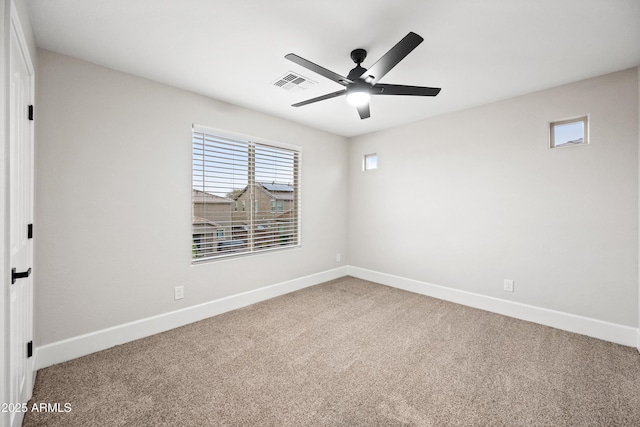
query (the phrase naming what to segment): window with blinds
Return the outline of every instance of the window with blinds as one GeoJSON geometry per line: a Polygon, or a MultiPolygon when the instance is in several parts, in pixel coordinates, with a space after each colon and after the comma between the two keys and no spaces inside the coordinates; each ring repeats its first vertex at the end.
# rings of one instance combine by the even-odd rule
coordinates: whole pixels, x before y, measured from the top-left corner
{"type": "Polygon", "coordinates": [[[192,135],[192,258],[194,262],[299,246],[300,214],[299,151],[262,143],[216,135],[194,129],[192,135]]]}

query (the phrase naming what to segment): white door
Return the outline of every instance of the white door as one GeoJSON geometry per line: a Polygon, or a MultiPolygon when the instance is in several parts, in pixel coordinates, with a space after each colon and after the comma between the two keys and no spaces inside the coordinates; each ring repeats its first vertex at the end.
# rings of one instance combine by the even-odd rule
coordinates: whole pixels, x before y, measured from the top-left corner
{"type": "MultiPolygon", "coordinates": [[[[33,123],[30,119],[29,105],[32,105],[33,79],[33,70],[29,56],[26,50],[19,23],[12,12],[10,43],[10,76],[9,146],[10,214],[9,218],[10,238],[10,264],[12,275],[9,296],[9,397],[8,402],[13,404],[26,403],[31,396],[32,391],[33,361],[28,352],[33,333],[33,293],[32,289],[33,245],[29,230],[33,214],[33,123]]],[[[11,411],[10,422],[11,427],[21,425],[24,414],[20,411],[11,411]]]]}

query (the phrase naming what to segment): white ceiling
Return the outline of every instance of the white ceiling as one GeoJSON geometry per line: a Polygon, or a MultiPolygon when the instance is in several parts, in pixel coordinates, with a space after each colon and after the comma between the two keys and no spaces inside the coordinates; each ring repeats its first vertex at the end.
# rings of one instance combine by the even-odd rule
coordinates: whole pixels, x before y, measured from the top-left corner
{"type": "Polygon", "coordinates": [[[76,0],[27,0],[38,46],[143,77],[344,136],[354,136],[599,75],[640,65],[640,0],[268,0],[118,0],[98,1],[76,0]],[[377,96],[371,100],[371,118],[362,121],[343,96],[294,109],[291,104],[341,89],[340,85],[300,67],[284,58],[287,53],[294,53],[344,76],[354,65],[349,56],[352,49],[363,48],[369,52],[363,66],[368,68],[411,30],[422,36],[425,40],[380,82],[443,88],[438,97],[377,96]],[[318,83],[307,90],[295,93],[273,86],[272,82],[292,70],[318,83]]]}

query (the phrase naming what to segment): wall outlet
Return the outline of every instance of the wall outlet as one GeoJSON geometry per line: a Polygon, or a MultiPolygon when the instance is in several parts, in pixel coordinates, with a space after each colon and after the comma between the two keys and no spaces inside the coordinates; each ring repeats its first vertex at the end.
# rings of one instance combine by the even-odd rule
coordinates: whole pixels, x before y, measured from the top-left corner
{"type": "Polygon", "coordinates": [[[342,254],[338,253],[336,255],[336,262],[340,262],[341,260],[341,255],[342,254]]]}
{"type": "Polygon", "coordinates": [[[504,282],[504,291],[510,292],[514,292],[514,280],[505,279],[504,282]]]}
{"type": "Polygon", "coordinates": [[[178,286],[174,288],[174,299],[176,300],[183,299],[184,297],[184,286],[178,286]]]}

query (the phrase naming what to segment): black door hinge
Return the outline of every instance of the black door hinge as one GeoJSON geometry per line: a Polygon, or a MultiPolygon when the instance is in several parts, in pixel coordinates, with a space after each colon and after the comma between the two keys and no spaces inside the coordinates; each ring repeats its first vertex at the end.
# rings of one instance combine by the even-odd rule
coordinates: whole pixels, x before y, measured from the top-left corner
{"type": "Polygon", "coordinates": [[[27,358],[29,358],[33,356],[33,342],[31,341],[30,340],[27,344],[27,358]]]}
{"type": "Polygon", "coordinates": [[[28,119],[31,121],[35,120],[34,119],[34,107],[33,105],[29,105],[28,108],[28,119]]]}
{"type": "Polygon", "coordinates": [[[32,239],[33,237],[33,224],[28,224],[27,229],[28,227],[27,233],[27,237],[28,239],[32,239]]]}

